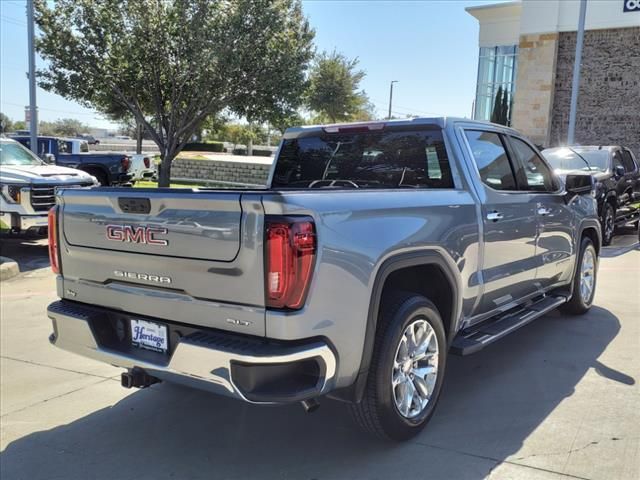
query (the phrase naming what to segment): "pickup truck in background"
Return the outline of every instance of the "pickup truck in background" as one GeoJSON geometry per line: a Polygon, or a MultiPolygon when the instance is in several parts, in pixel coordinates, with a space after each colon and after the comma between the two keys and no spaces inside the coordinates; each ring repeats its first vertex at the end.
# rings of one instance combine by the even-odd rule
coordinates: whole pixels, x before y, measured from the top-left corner
{"type": "Polygon", "coordinates": [[[633,154],[630,149],[620,146],[566,146],[546,149],[541,152],[550,165],[561,178],[567,174],[581,172],[593,175],[595,183],[595,195],[597,200],[602,232],[602,239],[603,245],[610,245],[614,235],[616,227],[621,227],[630,222],[638,222],[640,217],[640,170],[633,154]]]}
{"type": "Polygon", "coordinates": [[[55,205],[56,189],[63,188],[90,187],[96,185],[96,180],[89,174],[80,170],[52,165],[48,165],[19,143],[7,138],[0,138],[0,230],[4,233],[9,233],[46,235],[48,220],[48,210],[55,205]]]}
{"type": "MultiPolygon", "coordinates": [[[[89,152],[87,141],[83,140],[46,136],[38,136],[38,142],[37,155],[46,161],[61,166],[80,169],[95,177],[101,186],[112,186],[130,183],[132,177],[130,171],[132,160],[131,155],[126,153],[110,152],[89,152]]],[[[30,136],[12,136],[13,139],[30,149],[30,136]]]]}
{"type": "Polygon", "coordinates": [[[475,353],[557,307],[574,315],[588,311],[594,299],[601,237],[591,175],[570,173],[562,184],[534,146],[513,129],[454,117],[291,128],[285,133],[265,189],[119,189],[63,190],[51,212],[50,253],[60,299],[47,308],[54,327],[49,340],[57,347],[124,368],[122,386],[143,388],[161,380],[178,382],[257,404],[301,403],[307,411],[316,409],[323,395],[348,402],[355,419],[367,432],[402,441],[418,433],[433,415],[445,376],[448,352],[463,355],[475,353]]]}

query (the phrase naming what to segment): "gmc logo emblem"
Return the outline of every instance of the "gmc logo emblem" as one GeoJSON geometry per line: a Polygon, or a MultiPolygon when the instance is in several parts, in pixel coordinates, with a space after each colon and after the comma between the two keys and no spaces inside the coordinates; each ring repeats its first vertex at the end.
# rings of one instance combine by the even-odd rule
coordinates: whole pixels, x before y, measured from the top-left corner
{"type": "Polygon", "coordinates": [[[169,242],[165,239],[161,239],[154,237],[157,235],[167,234],[168,230],[165,228],[161,228],[141,226],[119,225],[107,225],[106,236],[109,240],[133,243],[153,245],[167,246],[169,242]]]}

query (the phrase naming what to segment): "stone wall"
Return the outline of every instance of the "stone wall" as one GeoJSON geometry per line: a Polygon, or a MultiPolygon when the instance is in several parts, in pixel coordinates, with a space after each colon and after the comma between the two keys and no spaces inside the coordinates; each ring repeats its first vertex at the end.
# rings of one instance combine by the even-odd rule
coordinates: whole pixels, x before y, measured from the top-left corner
{"type": "Polygon", "coordinates": [[[178,158],[173,161],[171,171],[171,176],[172,180],[186,179],[213,183],[217,182],[224,183],[230,182],[244,184],[265,185],[267,181],[272,159],[258,160],[253,161],[244,159],[235,160],[231,156],[229,160],[218,160],[190,159],[178,158]]]}
{"type": "MultiPolygon", "coordinates": [[[[575,138],[576,143],[601,145],[620,144],[628,146],[640,158],[640,27],[585,31],[575,138]]],[[[576,32],[560,33],[558,49],[554,100],[550,144],[557,145],[566,142],[570,105],[571,87],[576,40],[576,32]]]]}
{"type": "Polygon", "coordinates": [[[535,143],[539,145],[548,145],[549,139],[554,92],[553,89],[555,78],[558,37],[557,33],[521,35],[520,39],[517,64],[517,77],[515,86],[514,103],[512,117],[512,126],[525,134],[535,143]]]}

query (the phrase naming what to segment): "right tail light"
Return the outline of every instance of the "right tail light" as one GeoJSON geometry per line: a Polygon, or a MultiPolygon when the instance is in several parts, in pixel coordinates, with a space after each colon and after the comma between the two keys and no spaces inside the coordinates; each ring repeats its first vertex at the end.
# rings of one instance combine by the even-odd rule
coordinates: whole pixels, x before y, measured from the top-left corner
{"type": "Polygon", "coordinates": [[[53,273],[57,274],[61,274],[60,265],[60,252],[58,242],[58,206],[53,206],[48,213],[48,247],[50,263],[53,273]]]}
{"type": "Polygon", "coordinates": [[[128,172],[129,169],[131,164],[131,160],[130,157],[126,156],[124,157],[122,157],[121,162],[122,169],[124,173],[128,172]]]}
{"type": "Polygon", "coordinates": [[[266,227],[266,268],[265,283],[267,307],[279,309],[300,309],[304,304],[311,279],[316,253],[316,235],[313,221],[307,217],[296,218],[292,217],[269,219],[267,216],[266,227]]]}

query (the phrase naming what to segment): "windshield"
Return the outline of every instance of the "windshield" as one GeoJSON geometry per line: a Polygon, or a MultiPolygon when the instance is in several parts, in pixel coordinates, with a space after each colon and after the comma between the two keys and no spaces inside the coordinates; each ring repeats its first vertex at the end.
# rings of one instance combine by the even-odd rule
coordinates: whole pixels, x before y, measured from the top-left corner
{"type": "Polygon", "coordinates": [[[1,142],[0,145],[0,165],[25,166],[34,166],[43,165],[43,162],[29,151],[17,143],[1,142]]]}
{"type": "Polygon", "coordinates": [[[453,188],[453,181],[441,130],[437,129],[411,130],[392,129],[383,131],[326,133],[320,132],[316,135],[284,140],[278,157],[272,187],[283,188],[453,188]]]}
{"type": "Polygon", "coordinates": [[[555,170],[573,170],[596,171],[606,172],[608,168],[608,162],[609,152],[606,150],[586,150],[582,149],[565,147],[557,149],[542,151],[543,155],[555,170]]]}

